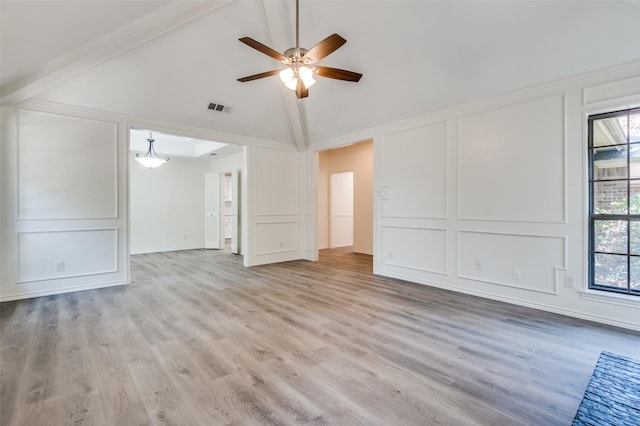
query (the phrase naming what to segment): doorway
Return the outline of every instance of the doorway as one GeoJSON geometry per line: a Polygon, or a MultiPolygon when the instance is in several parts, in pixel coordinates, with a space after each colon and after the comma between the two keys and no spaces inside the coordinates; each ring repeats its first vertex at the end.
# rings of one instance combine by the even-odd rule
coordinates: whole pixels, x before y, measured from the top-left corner
{"type": "Polygon", "coordinates": [[[225,196],[222,183],[224,175],[218,174],[206,174],[205,180],[205,248],[210,249],[224,249],[225,245],[225,238],[223,225],[224,201],[225,196]]]}
{"type": "MultiPolygon", "coordinates": [[[[225,173],[219,173],[217,165],[223,163],[225,170],[243,169],[245,149],[241,146],[142,129],[129,128],[129,254],[138,254],[208,248],[225,248],[224,231],[209,225],[223,213],[226,201],[209,192],[216,188],[216,194],[225,195],[221,192],[225,181],[225,173]],[[151,137],[158,156],[170,159],[163,164],[151,169],[134,160],[149,148],[151,137]]],[[[241,192],[229,181],[229,187],[235,196],[241,192]]],[[[234,231],[239,234],[237,221],[234,231]]],[[[238,197],[231,198],[240,201],[238,197]]]]}
{"type": "Polygon", "coordinates": [[[206,225],[205,234],[205,248],[225,250],[235,254],[240,254],[239,249],[239,171],[235,170],[227,173],[208,173],[205,178],[206,182],[206,198],[205,221],[206,225]]]}
{"type": "Polygon", "coordinates": [[[223,185],[224,193],[224,234],[225,242],[224,249],[234,254],[239,254],[239,203],[240,199],[239,195],[240,181],[239,170],[235,170],[224,174],[224,181],[223,185]]]}
{"type": "Polygon", "coordinates": [[[340,246],[340,252],[344,252],[373,255],[373,201],[373,140],[367,140],[344,147],[318,152],[317,187],[317,249],[322,250],[340,246]],[[332,181],[338,186],[342,183],[343,189],[332,188],[332,181]],[[350,199],[351,206],[347,205],[350,199]]]}

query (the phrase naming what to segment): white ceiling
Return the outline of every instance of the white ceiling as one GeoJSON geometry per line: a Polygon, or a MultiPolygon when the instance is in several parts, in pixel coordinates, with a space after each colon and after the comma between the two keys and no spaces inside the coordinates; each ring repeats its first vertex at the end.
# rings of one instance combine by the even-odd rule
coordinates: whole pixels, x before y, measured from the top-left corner
{"type": "Polygon", "coordinates": [[[455,105],[613,65],[640,59],[640,38],[637,31],[640,11],[637,0],[567,1],[509,1],[301,0],[301,46],[309,48],[335,31],[348,40],[344,46],[320,62],[324,65],[364,73],[359,84],[320,78],[308,97],[297,105],[294,93],[284,88],[276,76],[243,84],[236,78],[278,68],[279,63],[237,41],[247,35],[281,52],[294,45],[294,0],[126,1],[55,1],[1,0],[1,87],[3,103],[9,104],[32,98],[99,109],[183,125],[272,140],[308,144],[455,105]],[[230,115],[206,110],[210,101],[234,107],[230,115]]]}

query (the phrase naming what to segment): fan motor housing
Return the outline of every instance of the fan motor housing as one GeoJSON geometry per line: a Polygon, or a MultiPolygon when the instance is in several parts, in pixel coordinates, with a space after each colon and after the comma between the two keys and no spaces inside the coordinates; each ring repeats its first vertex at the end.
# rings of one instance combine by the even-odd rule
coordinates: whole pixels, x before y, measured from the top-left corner
{"type": "Polygon", "coordinates": [[[289,64],[296,62],[300,62],[302,57],[308,52],[308,50],[303,48],[297,48],[293,47],[286,50],[283,54],[287,59],[289,64]]]}

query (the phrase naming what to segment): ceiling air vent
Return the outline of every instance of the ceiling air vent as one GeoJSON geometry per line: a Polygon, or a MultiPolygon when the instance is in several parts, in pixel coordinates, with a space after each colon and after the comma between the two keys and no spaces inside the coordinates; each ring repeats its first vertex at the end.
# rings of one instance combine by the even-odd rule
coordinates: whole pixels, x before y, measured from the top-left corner
{"type": "Polygon", "coordinates": [[[232,107],[216,103],[209,103],[208,108],[210,110],[216,111],[219,112],[230,113],[232,109],[232,107]]]}

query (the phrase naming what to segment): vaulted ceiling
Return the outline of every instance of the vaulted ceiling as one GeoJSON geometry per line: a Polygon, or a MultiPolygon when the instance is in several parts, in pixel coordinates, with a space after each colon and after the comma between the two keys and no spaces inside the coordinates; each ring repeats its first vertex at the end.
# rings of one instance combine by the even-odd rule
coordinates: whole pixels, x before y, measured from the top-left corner
{"type": "Polygon", "coordinates": [[[182,125],[294,144],[303,150],[306,145],[447,107],[618,64],[640,59],[640,39],[637,30],[640,19],[640,4],[637,0],[569,1],[510,1],[300,0],[300,45],[309,48],[335,31],[349,41],[319,64],[364,73],[359,84],[320,78],[308,97],[298,104],[294,92],[284,88],[277,76],[246,83],[235,81],[239,77],[279,68],[279,63],[237,41],[246,35],[281,52],[295,45],[294,0],[210,0],[203,2],[175,1],[58,1],[0,0],[1,36],[0,94],[3,105],[12,105],[31,98],[109,111],[182,125]],[[210,101],[233,107],[229,114],[207,110],[210,101]]]}

